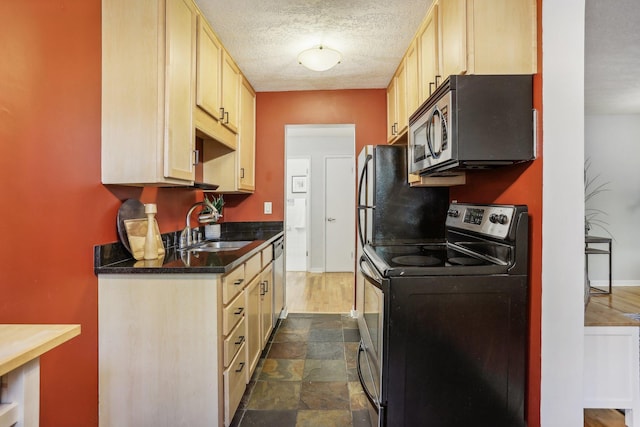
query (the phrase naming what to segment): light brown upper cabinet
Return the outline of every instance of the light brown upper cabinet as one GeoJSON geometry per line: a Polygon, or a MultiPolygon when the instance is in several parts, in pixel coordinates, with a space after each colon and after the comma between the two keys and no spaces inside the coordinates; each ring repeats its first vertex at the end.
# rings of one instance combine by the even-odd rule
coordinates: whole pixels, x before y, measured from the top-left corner
{"type": "Polygon", "coordinates": [[[202,15],[198,15],[198,22],[196,96],[195,122],[198,133],[204,140],[213,139],[235,150],[237,143],[237,128],[235,124],[230,124],[229,119],[237,120],[237,107],[239,71],[235,65],[231,66],[233,62],[209,25],[202,15]]]}
{"type": "Polygon", "coordinates": [[[195,60],[197,8],[191,0],[163,0],[139,2],[124,0],[102,0],[102,182],[106,184],[149,185],[191,185],[195,172],[195,140],[192,114],[195,96],[195,60]]]}
{"type": "Polygon", "coordinates": [[[536,6],[535,0],[439,0],[442,74],[444,78],[452,74],[533,74],[537,73],[536,6]]]}
{"type": "Polygon", "coordinates": [[[399,137],[405,134],[408,126],[407,103],[406,98],[407,94],[406,67],[404,59],[400,64],[387,90],[388,133],[387,138],[388,143],[395,143],[399,137]]]}
{"type": "Polygon", "coordinates": [[[241,74],[239,69],[231,57],[226,51],[223,52],[222,73],[222,108],[221,112],[224,117],[221,117],[223,125],[235,133],[238,133],[239,113],[239,93],[241,74]]]}
{"type": "Polygon", "coordinates": [[[406,71],[406,104],[407,116],[413,113],[420,105],[420,88],[419,65],[419,53],[417,40],[414,40],[407,51],[405,63],[406,71]]]}
{"type": "Polygon", "coordinates": [[[238,190],[246,191],[255,191],[255,142],[256,138],[255,119],[255,108],[256,96],[253,89],[247,80],[243,78],[241,83],[240,94],[240,108],[241,112],[240,117],[239,140],[239,149],[240,153],[238,190]]]}
{"type": "Polygon", "coordinates": [[[240,113],[238,135],[238,143],[235,150],[221,144],[204,144],[203,169],[203,175],[207,177],[207,181],[220,185],[215,192],[224,193],[249,193],[255,191],[255,180],[254,176],[255,162],[255,93],[249,82],[245,78],[241,78],[240,85],[239,109],[240,113]]]}
{"type": "MultiPolygon", "coordinates": [[[[438,31],[439,27],[438,22],[438,5],[436,2],[433,6],[422,24],[418,33],[417,40],[419,55],[419,96],[419,107],[431,94],[437,85],[441,80],[441,76],[439,72],[439,42],[438,31]]],[[[410,109],[411,114],[416,110],[417,108],[410,109]]]]}

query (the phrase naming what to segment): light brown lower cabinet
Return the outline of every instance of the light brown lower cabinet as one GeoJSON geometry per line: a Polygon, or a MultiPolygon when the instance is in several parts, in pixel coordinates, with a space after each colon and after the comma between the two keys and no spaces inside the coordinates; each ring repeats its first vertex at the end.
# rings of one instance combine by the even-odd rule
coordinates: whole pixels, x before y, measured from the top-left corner
{"type": "Polygon", "coordinates": [[[102,275],[98,276],[99,334],[99,426],[132,425],[174,426],[179,425],[230,425],[244,391],[272,329],[272,273],[269,252],[259,252],[228,274],[132,274],[102,275]]]}

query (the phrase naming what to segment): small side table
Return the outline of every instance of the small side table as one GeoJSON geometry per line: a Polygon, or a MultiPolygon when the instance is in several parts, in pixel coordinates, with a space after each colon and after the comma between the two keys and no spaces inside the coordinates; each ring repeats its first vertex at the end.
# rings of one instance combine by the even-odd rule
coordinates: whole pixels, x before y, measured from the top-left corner
{"type": "Polygon", "coordinates": [[[589,269],[589,255],[608,255],[608,290],[590,286],[590,295],[607,294],[611,294],[612,290],[612,238],[589,236],[585,236],[585,258],[587,277],[588,279],[589,269]],[[608,244],[608,249],[599,249],[590,246],[590,244],[608,244]]]}

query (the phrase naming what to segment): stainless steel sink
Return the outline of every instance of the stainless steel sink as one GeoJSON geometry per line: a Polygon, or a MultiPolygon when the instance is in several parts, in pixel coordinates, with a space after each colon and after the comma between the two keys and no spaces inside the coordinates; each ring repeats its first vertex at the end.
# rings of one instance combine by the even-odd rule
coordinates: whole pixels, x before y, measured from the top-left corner
{"type": "Polygon", "coordinates": [[[205,252],[212,252],[231,251],[240,249],[249,244],[253,241],[209,241],[197,245],[188,249],[188,250],[192,251],[205,252]]]}

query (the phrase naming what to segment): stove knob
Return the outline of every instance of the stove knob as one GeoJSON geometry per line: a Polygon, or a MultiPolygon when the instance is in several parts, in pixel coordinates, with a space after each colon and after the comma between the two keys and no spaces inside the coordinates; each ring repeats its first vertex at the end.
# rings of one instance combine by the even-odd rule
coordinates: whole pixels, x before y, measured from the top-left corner
{"type": "Polygon", "coordinates": [[[498,215],[498,222],[503,225],[508,223],[508,219],[507,215],[503,214],[499,214],[501,215],[498,215]]]}
{"type": "Polygon", "coordinates": [[[489,218],[489,221],[494,224],[498,222],[498,215],[496,214],[491,214],[489,218]]]}
{"type": "Polygon", "coordinates": [[[449,217],[455,217],[453,218],[459,217],[459,212],[458,210],[450,209],[447,213],[449,217]]]}

